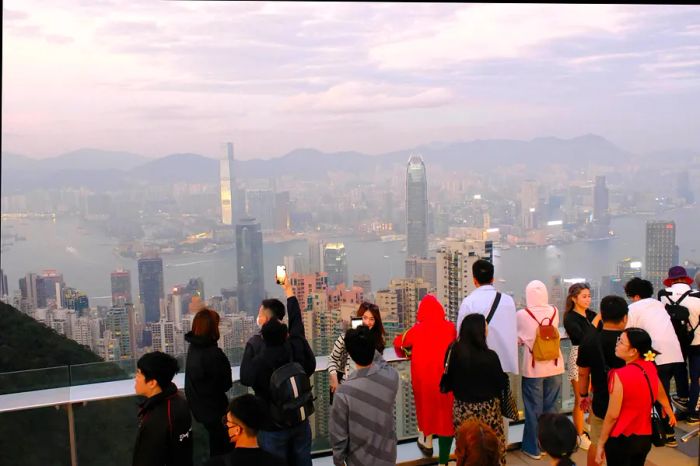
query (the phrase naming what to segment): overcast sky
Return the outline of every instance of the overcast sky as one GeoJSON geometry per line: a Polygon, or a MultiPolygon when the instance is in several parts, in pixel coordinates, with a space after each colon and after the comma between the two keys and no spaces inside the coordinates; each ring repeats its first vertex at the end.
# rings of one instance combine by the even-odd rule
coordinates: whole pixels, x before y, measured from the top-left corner
{"type": "Polygon", "coordinates": [[[312,147],[327,151],[350,150],[378,153],[431,142],[496,138],[528,139],[541,136],[573,137],[588,133],[599,134],[630,151],[645,152],[669,148],[700,149],[700,8],[679,6],[378,4],[184,2],[104,0],[64,1],[4,0],[3,23],[2,150],[43,158],[83,147],[130,151],[153,157],[185,151],[217,156],[221,141],[234,140],[238,159],[277,157],[297,147],[312,147]]]}

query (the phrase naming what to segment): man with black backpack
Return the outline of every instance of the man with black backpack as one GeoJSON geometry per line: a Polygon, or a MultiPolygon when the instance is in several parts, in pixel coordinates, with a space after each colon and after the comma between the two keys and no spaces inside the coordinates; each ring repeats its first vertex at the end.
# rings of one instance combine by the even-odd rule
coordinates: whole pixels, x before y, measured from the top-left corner
{"type": "Polygon", "coordinates": [[[659,291],[658,298],[664,304],[669,315],[680,344],[685,363],[677,365],[673,375],[676,383],[677,394],[673,398],[674,403],[682,409],[687,412],[687,422],[691,425],[697,425],[700,421],[696,407],[698,398],[700,373],[700,332],[698,328],[700,324],[700,292],[692,290],[690,286],[693,282],[682,265],[669,268],[668,276],[663,282],[666,288],[659,291]],[[690,369],[690,388],[688,384],[688,369],[690,369]]]}
{"type": "Polygon", "coordinates": [[[281,322],[279,306],[284,317],[284,306],[277,300],[265,300],[261,306],[258,322],[263,323],[260,335],[253,336],[247,343],[240,368],[240,381],[243,385],[252,387],[256,395],[266,402],[272,412],[269,420],[258,433],[258,440],[261,448],[275,455],[285,458],[289,466],[311,466],[311,430],[309,419],[314,410],[310,378],[314,373],[316,365],[315,357],[305,337],[300,307],[290,284],[286,280],[281,284],[287,298],[287,308],[289,327],[281,322]]]}

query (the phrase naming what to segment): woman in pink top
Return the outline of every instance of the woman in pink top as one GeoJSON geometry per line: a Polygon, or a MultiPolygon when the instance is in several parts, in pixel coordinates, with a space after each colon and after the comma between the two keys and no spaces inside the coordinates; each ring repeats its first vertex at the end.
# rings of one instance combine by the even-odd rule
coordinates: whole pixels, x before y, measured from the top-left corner
{"type": "Polygon", "coordinates": [[[676,425],[676,420],[663,387],[658,377],[656,366],[653,361],[657,353],[652,347],[652,339],[645,330],[638,328],[628,328],[618,338],[615,355],[626,362],[626,366],[618,369],[612,369],[609,374],[609,384],[610,400],[602,428],[600,439],[597,443],[596,462],[600,464],[605,456],[608,465],[623,466],[642,466],[651,447],[651,409],[655,400],[660,402],[671,426],[676,425]]]}

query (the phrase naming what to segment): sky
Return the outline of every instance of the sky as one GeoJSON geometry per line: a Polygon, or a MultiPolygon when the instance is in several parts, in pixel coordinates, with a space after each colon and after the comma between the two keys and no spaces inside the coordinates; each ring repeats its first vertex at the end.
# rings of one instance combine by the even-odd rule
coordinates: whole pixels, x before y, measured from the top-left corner
{"type": "Polygon", "coordinates": [[[277,157],[302,146],[331,152],[350,150],[376,154],[433,142],[499,138],[527,140],[538,137],[570,138],[590,133],[602,135],[626,150],[641,153],[680,148],[700,151],[700,6],[329,3],[183,2],[108,0],[7,0],[3,2],[2,150],[42,158],[86,147],[134,152],[154,158],[181,151],[218,156],[223,141],[234,141],[238,160],[277,157]]]}

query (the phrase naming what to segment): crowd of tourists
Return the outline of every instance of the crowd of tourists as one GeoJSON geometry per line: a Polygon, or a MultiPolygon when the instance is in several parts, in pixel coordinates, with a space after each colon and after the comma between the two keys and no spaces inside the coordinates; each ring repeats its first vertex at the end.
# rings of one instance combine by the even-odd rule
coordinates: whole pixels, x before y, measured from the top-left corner
{"type": "MultiPolygon", "coordinates": [[[[590,285],[576,282],[569,288],[564,310],[551,305],[546,285],[537,279],[527,284],[524,308],[517,310],[514,300],[494,287],[494,267],[489,261],[477,260],[471,269],[475,288],[461,303],[456,323],[448,320],[442,304],[434,295],[426,295],[419,304],[415,323],[392,341],[397,354],[409,360],[419,436],[416,444],[425,455],[432,456],[436,439],[440,464],[505,466],[509,420],[523,419],[522,453],[537,460],[548,454],[553,464],[573,465],[572,454],[578,449],[588,450],[587,465],[643,465],[652,445],[677,447],[674,425],[681,416],[691,425],[698,424],[700,365],[700,293],[683,267],[673,266],[656,296],[650,281],[635,277],[625,284],[626,298],[612,295],[601,298],[598,312],[593,311],[590,285]],[[572,420],[559,412],[563,377],[569,381],[575,396],[572,420]],[[518,410],[511,385],[514,375],[520,375],[524,417],[518,410]],[[572,346],[567,360],[562,356],[560,325],[564,328],[572,346]],[[675,380],[676,394],[671,398],[671,380],[675,380]]],[[[257,319],[259,330],[247,343],[240,368],[240,382],[255,393],[227,399],[232,382],[231,365],[219,346],[219,315],[206,307],[197,313],[187,339],[184,397],[172,381],[179,369],[177,359],[158,351],[139,358],[135,380],[135,394],[145,397],[138,413],[139,427],[133,457],[133,466],[193,465],[192,416],[208,433],[209,458],[206,465],[311,466],[312,431],[309,419],[316,407],[310,380],[316,368],[316,358],[306,338],[300,307],[289,282],[281,281],[287,305],[276,299],[265,299],[260,306],[257,319]]],[[[336,340],[327,366],[331,400],[328,426],[334,465],[396,465],[397,439],[394,416],[400,374],[383,358],[386,334],[378,305],[365,302],[357,309],[358,326],[352,325],[336,340]]]]}

